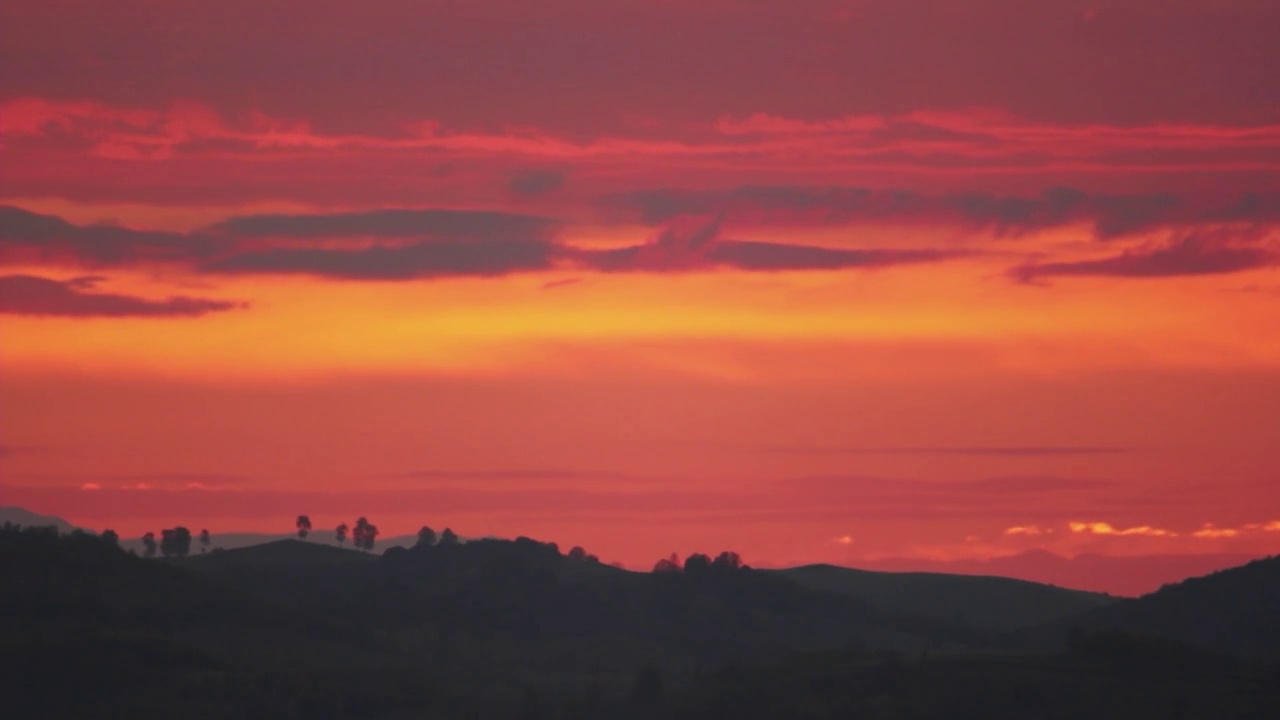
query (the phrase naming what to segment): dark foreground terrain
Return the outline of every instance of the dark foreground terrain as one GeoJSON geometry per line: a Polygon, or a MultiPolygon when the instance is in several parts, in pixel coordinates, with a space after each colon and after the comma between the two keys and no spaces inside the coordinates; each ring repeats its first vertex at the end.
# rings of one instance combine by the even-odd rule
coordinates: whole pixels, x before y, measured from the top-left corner
{"type": "Polygon", "coordinates": [[[1266,560],[1182,584],[1134,601],[999,579],[898,576],[833,569],[763,572],[728,563],[694,563],[653,573],[631,573],[527,539],[422,546],[375,555],[292,540],[169,560],[139,558],[94,535],[9,527],[0,532],[0,650],[7,659],[0,694],[7,717],[380,718],[1268,718],[1280,716],[1279,560],[1266,560]]]}

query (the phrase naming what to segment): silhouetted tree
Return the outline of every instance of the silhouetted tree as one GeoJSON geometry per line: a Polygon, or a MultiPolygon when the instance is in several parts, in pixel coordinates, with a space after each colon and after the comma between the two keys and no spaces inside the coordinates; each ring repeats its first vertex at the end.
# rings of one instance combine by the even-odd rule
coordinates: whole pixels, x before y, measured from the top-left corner
{"type": "Polygon", "coordinates": [[[342,523],[335,529],[335,538],[340,545],[345,544],[348,535],[349,529],[346,523],[342,523]]]}
{"type": "Polygon", "coordinates": [[[101,539],[111,545],[119,547],[119,535],[113,530],[107,529],[102,532],[101,539]]]}
{"type": "Polygon", "coordinates": [[[297,534],[300,539],[305,539],[308,535],[312,528],[312,524],[308,515],[299,515],[296,520],[295,525],[297,530],[297,534]]]}
{"type": "Polygon", "coordinates": [[[424,526],[418,531],[416,547],[430,547],[436,544],[437,540],[437,536],[434,530],[428,526],[424,526]]]}
{"type": "Polygon", "coordinates": [[[201,552],[203,553],[207,552],[211,543],[211,535],[208,529],[202,529],[200,535],[199,540],[201,547],[201,552]]]}
{"type": "Polygon", "coordinates": [[[710,557],[702,553],[693,553],[685,561],[683,570],[687,573],[700,573],[708,570],[711,566],[711,561],[710,557]]]}
{"type": "Polygon", "coordinates": [[[183,558],[189,554],[192,538],[189,529],[180,526],[175,528],[162,530],[162,535],[160,545],[161,554],[166,558],[170,557],[183,558]]]}
{"type": "Polygon", "coordinates": [[[711,567],[718,570],[734,570],[742,568],[743,564],[741,558],[738,553],[730,551],[724,551],[717,556],[711,564],[711,567]]]}
{"type": "Polygon", "coordinates": [[[458,545],[460,541],[456,533],[449,528],[446,528],[441,534],[438,545],[443,546],[451,546],[458,545]]]}
{"type": "Polygon", "coordinates": [[[574,546],[569,552],[567,557],[572,560],[597,563],[599,562],[599,558],[593,554],[589,554],[585,549],[580,546],[574,546]]]}
{"type": "Polygon", "coordinates": [[[157,551],[157,544],[154,532],[146,532],[142,538],[142,542],[145,550],[146,557],[150,558],[155,556],[157,551]]]}
{"type": "Polygon", "coordinates": [[[659,559],[653,568],[653,573],[680,572],[681,566],[678,554],[673,552],[668,558],[659,559]]]}
{"type": "Polygon", "coordinates": [[[357,521],[352,533],[354,545],[359,549],[369,551],[373,550],[376,539],[379,532],[378,528],[367,520],[365,517],[360,517],[357,521]]]}

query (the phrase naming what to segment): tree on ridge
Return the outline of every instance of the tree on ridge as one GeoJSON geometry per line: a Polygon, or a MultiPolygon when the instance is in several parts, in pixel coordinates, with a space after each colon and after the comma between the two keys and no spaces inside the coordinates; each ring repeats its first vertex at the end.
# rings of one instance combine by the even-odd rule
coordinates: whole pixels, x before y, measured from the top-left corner
{"type": "Polygon", "coordinates": [[[305,540],[312,528],[312,524],[308,515],[299,515],[296,520],[295,525],[298,537],[305,540]]]}
{"type": "Polygon", "coordinates": [[[192,538],[190,530],[181,526],[162,530],[162,536],[160,544],[160,550],[162,555],[167,558],[171,557],[184,558],[189,554],[192,538]]]}
{"type": "Polygon", "coordinates": [[[371,523],[364,517],[360,517],[357,521],[352,533],[353,541],[354,545],[359,549],[368,551],[372,551],[379,531],[377,527],[371,523]]]}

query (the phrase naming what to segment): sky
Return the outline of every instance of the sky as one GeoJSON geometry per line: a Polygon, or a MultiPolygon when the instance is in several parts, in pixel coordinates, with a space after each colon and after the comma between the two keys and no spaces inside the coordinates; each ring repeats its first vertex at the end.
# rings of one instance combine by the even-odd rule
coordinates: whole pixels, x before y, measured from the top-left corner
{"type": "Polygon", "coordinates": [[[1271,0],[681,0],[385,0],[365,2],[12,0],[0,6],[0,502],[131,535],[180,524],[218,531],[288,531],[302,512],[323,528],[366,515],[388,535],[449,526],[465,537],[532,535],[640,569],[671,553],[737,551],[757,567],[823,562],[890,569],[1003,569],[1023,577],[1125,593],[1280,550],[1280,48],[1280,6],[1271,0]]]}

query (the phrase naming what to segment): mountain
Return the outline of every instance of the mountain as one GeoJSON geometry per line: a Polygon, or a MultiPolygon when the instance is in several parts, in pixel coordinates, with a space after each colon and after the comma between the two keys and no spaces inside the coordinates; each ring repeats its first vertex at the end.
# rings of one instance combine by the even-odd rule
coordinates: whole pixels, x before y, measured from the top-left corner
{"type": "Polygon", "coordinates": [[[23,527],[55,527],[59,532],[68,533],[77,528],[63,518],[38,514],[21,507],[8,506],[0,508],[0,526],[9,523],[23,527]]]}
{"type": "Polygon", "coordinates": [[[1033,582],[1002,577],[959,575],[932,573],[897,573],[870,571],[827,565],[808,565],[774,572],[809,588],[839,593],[868,602],[881,611],[905,613],[988,629],[1005,631],[1041,624],[1115,603],[1118,599],[1108,595],[1060,588],[1033,582]]]}
{"type": "Polygon", "coordinates": [[[1060,629],[1072,627],[1089,631],[1116,630],[1175,640],[1239,657],[1262,657],[1280,659],[1280,556],[1252,561],[1247,564],[1167,586],[1148,595],[1090,611],[1054,624],[1060,629]]]}

